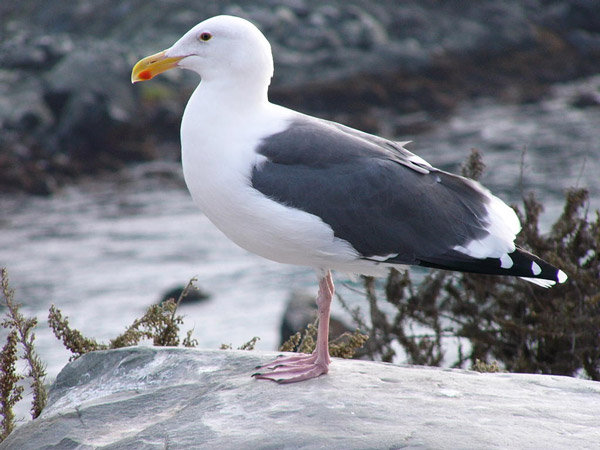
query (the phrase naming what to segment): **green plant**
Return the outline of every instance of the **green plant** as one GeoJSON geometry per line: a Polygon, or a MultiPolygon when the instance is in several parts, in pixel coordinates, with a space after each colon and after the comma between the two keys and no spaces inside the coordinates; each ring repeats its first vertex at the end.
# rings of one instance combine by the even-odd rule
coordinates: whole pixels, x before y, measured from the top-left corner
{"type": "Polygon", "coordinates": [[[470,369],[482,373],[496,373],[501,372],[500,366],[496,360],[491,363],[487,363],[478,359],[476,359],[474,363],[470,369]]]}
{"type": "Polygon", "coordinates": [[[16,363],[18,359],[17,350],[18,338],[16,330],[11,330],[7,337],[7,341],[0,354],[0,413],[2,417],[1,423],[0,442],[6,438],[13,430],[15,416],[13,410],[14,405],[22,399],[22,395],[24,388],[18,384],[24,377],[16,372],[16,363]]]}
{"type": "Polygon", "coordinates": [[[62,341],[65,347],[73,353],[72,360],[91,351],[120,348],[139,344],[142,339],[151,339],[154,346],[177,346],[181,343],[185,347],[196,347],[197,341],[192,338],[192,330],[187,331],[185,338],[181,342],[179,336],[180,327],[183,323],[183,317],[176,314],[179,304],[193,286],[197,278],[192,278],[177,300],[170,299],[158,305],[151,305],[142,317],[137,319],[120,335],[110,340],[108,344],[99,343],[95,340],[83,336],[81,332],[69,326],[68,317],[63,317],[62,312],[53,305],[51,306],[48,319],[49,325],[56,337],[62,341]]]}
{"type": "Polygon", "coordinates": [[[40,415],[47,401],[47,393],[44,382],[46,376],[45,367],[35,350],[35,335],[34,330],[37,325],[37,318],[26,318],[20,311],[20,305],[14,301],[14,290],[10,286],[6,269],[2,268],[0,272],[2,294],[6,310],[2,326],[9,330],[6,343],[2,349],[0,365],[0,399],[2,419],[2,439],[8,435],[14,426],[14,415],[12,408],[22,397],[23,387],[17,384],[24,376],[16,373],[16,364],[18,357],[18,350],[19,344],[22,349],[21,358],[27,363],[27,371],[25,375],[30,381],[33,395],[31,414],[34,419],[40,415]]]}
{"type": "MultiPolygon", "coordinates": [[[[361,332],[357,329],[352,333],[346,332],[329,342],[329,351],[331,356],[349,359],[354,357],[357,351],[362,348],[369,337],[361,332]]],[[[279,350],[282,351],[306,353],[311,353],[315,350],[316,343],[317,327],[315,323],[308,325],[302,332],[298,332],[293,335],[285,342],[280,346],[279,350]]]]}
{"type": "MultiPolygon", "coordinates": [[[[250,351],[254,350],[255,346],[257,342],[260,338],[256,336],[254,337],[237,348],[239,350],[246,350],[250,351]]],[[[223,350],[229,350],[233,349],[233,348],[232,344],[221,344],[220,349],[223,350]]]]}

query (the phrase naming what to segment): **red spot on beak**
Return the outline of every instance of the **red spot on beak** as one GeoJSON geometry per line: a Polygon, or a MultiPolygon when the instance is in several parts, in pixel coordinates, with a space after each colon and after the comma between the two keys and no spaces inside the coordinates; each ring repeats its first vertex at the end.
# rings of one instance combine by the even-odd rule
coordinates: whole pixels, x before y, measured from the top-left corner
{"type": "Polygon", "coordinates": [[[148,70],[144,70],[138,74],[138,77],[143,80],[148,80],[152,78],[152,75],[150,71],[148,70]]]}

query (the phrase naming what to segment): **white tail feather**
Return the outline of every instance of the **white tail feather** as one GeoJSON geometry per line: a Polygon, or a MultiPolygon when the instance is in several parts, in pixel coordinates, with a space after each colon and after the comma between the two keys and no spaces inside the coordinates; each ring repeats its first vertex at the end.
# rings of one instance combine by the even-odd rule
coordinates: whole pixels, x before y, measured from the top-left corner
{"type": "Polygon", "coordinates": [[[555,285],[557,283],[555,282],[556,281],[537,278],[523,277],[519,277],[524,280],[532,283],[545,288],[549,288],[555,285]]]}

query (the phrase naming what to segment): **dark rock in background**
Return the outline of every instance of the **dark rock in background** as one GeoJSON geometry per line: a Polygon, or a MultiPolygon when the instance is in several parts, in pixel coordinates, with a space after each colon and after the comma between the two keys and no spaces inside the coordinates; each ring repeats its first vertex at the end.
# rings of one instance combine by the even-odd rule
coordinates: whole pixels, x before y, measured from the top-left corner
{"type": "Polygon", "coordinates": [[[51,193],[59,185],[79,175],[118,168],[127,162],[177,157],[179,120],[188,95],[198,81],[194,74],[175,71],[133,88],[129,82],[130,67],[141,57],[168,47],[193,25],[207,17],[222,13],[243,16],[257,23],[272,43],[277,68],[270,97],[273,101],[388,136],[413,135],[427,128],[427,122],[450,112],[461,100],[474,96],[494,96],[512,102],[534,101],[545,93],[549,84],[590,75],[600,68],[600,18],[597,1],[521,1],[513,0],[468,2],[458,1],[352,1],[280,0],[209,2],[190,1],[146,2],[139,0],[84,0],[76,2],[49,2],[42,0],[0,3],[0,190],[21,190],[41,194],[51,193]],[[391,126],[389,116],[396,116],[391,126]]]}
{"type": "MultiPolygon", "coordinates": [[[[199,303],[207,300],[210,298],[210,294],[192,285],[188,290],[185,296],[181,297],[181,304],[199,303]]],[[[161,297],[159,304],[161,305],[165,302],[171,299],[177,302],[179,298],[183,293],[185,289],[185,286],[179,286],[168,290],[161,297]]]]}

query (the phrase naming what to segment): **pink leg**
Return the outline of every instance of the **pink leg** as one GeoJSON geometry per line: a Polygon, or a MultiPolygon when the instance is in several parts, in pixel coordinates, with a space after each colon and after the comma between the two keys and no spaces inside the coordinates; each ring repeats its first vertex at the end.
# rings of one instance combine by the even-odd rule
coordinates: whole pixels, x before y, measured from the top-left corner
{"type": "Polygon", "coordinates": [[[279,358],[271,363],[261,367],[258,369],[267,369],[267,371],[256,373],[252,376],[258,379],[266,379],[282,383],[289,383],[306,380],[327,373],[330,360],[328,347],[329,329],[330,307],[334,292],[334,286],[330,271],[328,270],[323,277],[319,279],[319,293],[316,301],[318,308],[318,319],[317,342],[315,350],[311,355],[303,354],[279,358]]]}

